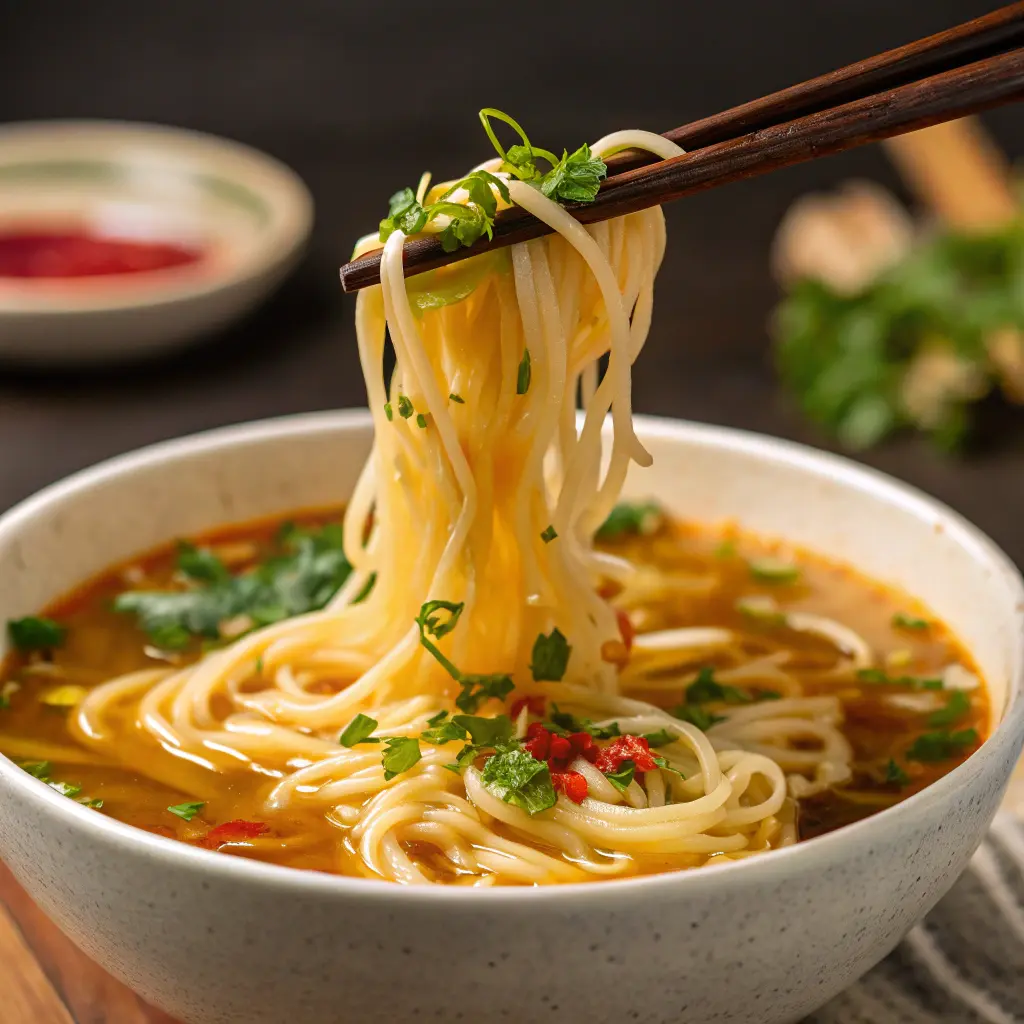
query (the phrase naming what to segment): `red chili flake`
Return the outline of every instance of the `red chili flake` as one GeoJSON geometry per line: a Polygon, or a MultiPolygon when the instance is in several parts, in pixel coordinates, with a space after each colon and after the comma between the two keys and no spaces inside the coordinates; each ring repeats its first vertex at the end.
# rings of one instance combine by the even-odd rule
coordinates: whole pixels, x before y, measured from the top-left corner
{"type": "Polygon", "coordinates": [[[631,651],[635,635],[635,629],[627,613],[620,609],[616,611],[616,615],[620,633],[627,652],[631,651]]]}
{"type": "Polygon", "coordinates": [[[528,708],[530,714],[540,717],[544,715],[546,707],[546,698],[541,695],[533,695],[535,696],[524,697],[517,700],[511,705],[510,712],[510,717],[513,722],[517,721],[524,707],[528,708]]]}
{"type": "Polygon", "coordinates": [[[596,758],[598,752],[593,738],[589,733],[583,732],[578,732],[570,735],[568,738],[574,753],[592,761],[596,758]]]}
{"type": "Polygon", "coordinates": [[[574,752],[573,747],[570,741],[567,737],[556,735],[552,735],[550,740],[549,749],[549,758],[556,760],[565,760],[572,756],[574,752]]]}
{"type": "Polygon", "coordinates": [[[199,845],[211,849],[215,849],[226,843],[239,842],[256,838],[270,831],[269,826],[264,823],[238,819],[223,823],[213,828],[199,841],[199,845]]]}
{"type": "Polygon", "coordinates": [[[552,734],[539,723],[533,723],[527,727],[526,739],[523,744],[523,748],[537,760],[546,761],[549,755],[552,734]]]}
{"type": "Polygon", "coordinates": [[[578,804],[582,802],[588,794],[588,784],[586,779],[581,773],[573,771],[566,772],[551,772],[552,782],[556,791],[564,792],[569,799],[578,804]]]}
{"type": "Polygon", "coordinates": [[[604,774],[610,774],[618,771],[623,761],[632,760],[638,773],[653,771],[657,766],[646,739],[638,736],[627,735],[615,739],[611,744],[600,751],[594,763],[604,774]]]}

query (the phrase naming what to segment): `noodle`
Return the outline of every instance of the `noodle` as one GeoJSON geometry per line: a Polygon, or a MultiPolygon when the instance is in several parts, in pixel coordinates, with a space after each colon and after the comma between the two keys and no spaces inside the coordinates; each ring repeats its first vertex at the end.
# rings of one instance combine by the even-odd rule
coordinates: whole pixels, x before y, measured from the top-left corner
{"type": "MultiPolygon", "coordinates": [[[[840,731],[836,698],[802,698],[780,659],[748,657],[731,630],[676,630],[640,639],[625,673],[605,653],[622,640],[616,612],[597,590],[603,577],[666,593],[681,585],[667,572],[635,580],[629,564],[595,552],[592,538],[619,498],[629,464],[652,461],[632,429],[630,374],[650,327],[655,276],[664,251],[666,229],[659,209],[586,228],[538,189],[499,173],[513,201],[555,229],[550,237],[513,246],[509,255],[475,257],[445,279],[482,272],[471,294],[454,304],[424,310],[402,264],[403,231],[395,229],[383,247],[380,286],[360,293],[356,314],[358,349],[374,423],[375,443],[346,510],[345,552],[354,572],[327,608],[251,632],[189,667],[128,675],[95,688],[78,708],[73,727],[83,744],[152,778],[167,778],[168,758],[187,760],[213,786],[235,771],[258,771],[275,781],[265,801],[265,817],[286,832],[289,814],[312,808],[337,829],[338,857],[355,856],[365,874],[404,883],[538,884],[626,874],[639,856],[673,857],[675,866],[692,866],[788,844],[796,839],[786,771],[812,787],[818,777],[839,777],[852,756],[840,731]],[[376,721],[376,741],[420,737],[438,712],[454,713],[460,686],[421,640],[422,607],[433,600],[461,606],[458,628],[433,634],[435,647],[464,675],[507,672],[516,683],[510,699],[546,696],[576,714],[630,733],[669,731],[657,769],[638,773],[619,789],[587,759],[577,757],[568,768],[586,780],[588,795],[578,803],[563,791],[552,808],[533,815],[493,793],[479,762],[451,771],[459,745],[422,743],[418,762],[389,777],[379,744],[339,747],[337,736],[360,713],[376,721]],[[687,672],[696,650],[728,654],[734,671],[782,681],[783,699],[734,709],[706,733],[625,692],[650,688],[658,671],[687,672]],[[564,681],[532,680],[533,642],[556,629],[572,644],[564,681]],[[140,741],[123,753],[108,722],[127,707],[140,741]],[[386,386],[383,367],[387,337],[394,347],[397,368],[386,386]],[[577,395],[584,405],[582,427],[576,427],[577,395]],[[609,450],[601,430],[611,422],[609,450]]],[[[657,135],[620,131],[594,144],[597,155],[639,145],[665,157],[682,151],[657,135]]],[[[419,199],[445,191],[423,179],[419,199]]],[[[504,711],[494,697],[480,704],[486,715],[504,711]]],[[[524,708],[514,727],[521,738],[529,723],[524,708]]]]}

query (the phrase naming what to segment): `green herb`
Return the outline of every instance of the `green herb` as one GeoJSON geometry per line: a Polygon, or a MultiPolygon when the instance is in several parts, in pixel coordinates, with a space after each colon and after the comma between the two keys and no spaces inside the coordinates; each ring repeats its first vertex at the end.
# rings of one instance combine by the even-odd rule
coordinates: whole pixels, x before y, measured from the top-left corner
{"type": "Polygon", "coordinates": [[[13,680],[9,680],[0,685],[0,710],[4,710],[9,708],[11,704],[11,699],[15,693],[19,691],[21,687],[19,683],[13,680]]]}
{"type": "Polygon", "coordinates": [[[257,676],[262,676],[264,667],[264,662],[262,654],[256,659],[254,671],[257,676]]]}
{"type": "Polygon", "coordinates": [[[927,724],[934,729],[952,725],[971,711],[971,700],[963,690],[952,690],[949,695],[946,706],[929,714],[927,724]]]}
{"type": "Polygon", "coordinates": [[[469,766],[479,756],[480,752],[479,748],[472,744],[468,744],[462,749],[455,762],[443,766],[449,770],[461,775],[465,768],[469,766]]]}
{"type": "Polygon", "coordinates": [[[177,566],[180,571],[193,580],[209,583],[225,581],[230,577],[230,573],[224,564],[213,552],[206,548],[199,548],[188,541],[179,541],[177,548],[177,566]]]}
{"type": "Polygon", "coordinates": [[[197,639],[221,640],[220,624],[241,615],[250,617],[255,628],[324,607],[348,578],[351,568],[344,554],[341,525],[331,523],[319,528],[303,529],[287,524],[279,533],[277,541],[279,552],[242,574],[204,581],[196,579],[196,587],[180,591],[129,591],[116,596],[113,606],[116,611],[133,615],[155,645],[168,650],[182,649],[197,639]]]}
{"type": "Polygon", "coordinates": [[[672,710],[672,715],[678,719],[688,722],[705,733],[714,725],[726,719],[722,716],[716,715],[699,705],[691,704],[683,704],[672,710]]]}
{"type": "Polygon", "coordinates": [[[748,565],[751,577],[758,582],[774,584],[790,584],[796,582],[800,577],[800,567],[776,559],[768,557],[749,561],[748,565]]]}
{"type": "Polygon", "coordinates": [[[643,734],[643,738],[647,740],[648,744],[651,748],[656,748],[670,744],[678,739],[678,735],[673,731],[666,728],[663,728],[655,732],[647,733],[643,734]]]}
{"type": "Polygon", "coordinates": [[[465,727],[452,720],[448,720],[448,711],[442,711],[428,720],[429,728],[421,734],[421,738],[430,744],[439,746],[457,740],[466,740],[469,735],[465,727]]]}
{"type": "Polygon", "coordinates": [[[528,348],[524,348],[523,356],[519,365],[517,375],[517,394],[522,395],[526,394],[530,386],[532,374],[530,352],[528,348]]]}
{"type": "Polygon", "coordinates": [[[384,406],[384,410],[386,417],[388,421],[393,421],[393,408],[391,403],[387,402],[384,406]]]}
{"type": "Polygon", "coordinates": [[[388,217],[380,222],[380,241],[385,241],[396,230],[400,230],[407,235],[414,234],[422,230],[427,222],[427,213],[416,198],[415,192],[410,188],[404,188],[394,193],[389,200],[388,217]]]}
{"type": "Polygon", "coordinates": [[[422,644],[460,686],[460,692],[455,702],[459,709],[468,714],[474,713],[483,701],[491,698],[504,699],[515,686],[509,675],[501,673],[487,674],[464,674],[440,651],[430,638],[441,639],[455,628],[464,608],[464,603],[457,603],[441,600],[433,600],[425,603],[415,621],[419,629],[422,644]]]}
{"type": "Polygon", "coordinates": [[[61,646],[66,636],[67,629],[50,618],[35,616],[28,616],[19,619],[7,620],[7,630],[12,643],[17,649],[24,652],[40,650],[50,650],[61,646]]]}
{"type": "Polygon", "coordinates": [[[664,517],[660,506],[653,502],[639,503],[622,502],[616,505],[602,525],[597,530],[595,536],[598,541],[607,541],[633,535],[651,535],[658,531],[664,517]]]}
{"type": "Polygon", "coordinates": [[[459,394],[455,393],[449,393],[449,400],[458,404],[465,404],[464,399],[459,394]]]}
{"type": "Polygon", "coordinates": [[[884,781],[888,784],[895,784],[901,786],[907,785],[910,781],[909,775],[891,758],[886,767],[886,772],[884,781]]]}
{"type": "Polygon", "coordinates": [[[943,688],[943,682],[941,678],[927,678],[908,676],[890,676],[882,670],[877,668],[865,668],[857,671],[856,675],[860,681],[870,684],[903,687],[918,690],[938,690],[943,688]]]}
{"type": "Polygon", "coordinates": [[[85,806],[98,809],[103,807],[103,800],[94,798],[78,798],[82,788],[80,784],[54,780],[50,777],[51,763],[47,761],[26,761],[18,763],[20,768],[27,773],[42,782],[61,795],[73,799],[85,806]]]}
{"type": "Polygon", "coordinates": [[[76,801],[84,806],[93,809],[102,809],[104,805],[103,799],[97,798],[83,798],[76,801]]]}
{"type": "Polygon", "coordinates": [[[27,761],[25,762],[19,762],[19,767],[28,774],[42,781],[48,780],[51,767],[51,763],[47,761],[27,761]]]}
{"type": "Polygon", "coordinates": [[[678,769],[671,765],[665,757],[658,755],[652,757],[652,759],[658,767],[664,770],[669,771],[677,775],[682,779],[685,779],[685,775],[678,769]]]}
{"type": "Polygon", "coordinates": [[[631,760],[623,760],[616,772],[609,773],[605,773],[605,778],[621,793],[625,793],[629,786],[633,780],[635,772],[635,763],[631,760]]]}
{"type": "Polygon", "coordinates": [[[906,753],[906,759],[922,762],[937,762],[947,760],[960,754],[966,748],[974,745],[978,740],[978,733],[972,728],[954,732],[938,731],[925,733],[918,736],[906,753]]]}
{"type": "Polygon", "coordinates": [[[556,796],[548,766],[521,749],[513,749],[497,753],[485,762],[482,773],[483,784],[494,796],[523,810],[532,815],[548,809],[556,803],[556,796]]]}
{"type": "Polygon", "coordinates": [[[545,728],[562,735],[584,732],[598,739],[608,739],[617,737],[621,735],[620,729],[617,722],[612,722],[602,726],[597,726],[589,719],[576,717],[570,713],[561,711],[556,703],[551,702],[548,720],[543,723],[545,728]]]}
{"type": "Polygon", "coordinates": [[[556,626],[549,635],[539,634],[534,642],[530,667],[534,681],[561,681],[565,674],[572,648],[556,626]]]}
{"type": "Polygon", "coordinates": [[[400,416],[405,419],[410,418],[414,412],[414,407],[412,402],[406,395],[399,395],[398,402],[398,411],[400,416]]]}
{"type": "Polygon", "coordinates": [[[176,805],[167,806],[167,810],[187,822],[191,822],[193,818],[201,812],[205,806],[205,802],[186,802],[176,805]]]}
{"type": "Polygon", "coordinates": [[[716,558],[725,559],[735,557],[737,553],[737,548],[735,542],[731,540],[723,540],[713,549],[713,554],[716,558]]]}
{"type": "Polygon", "coordinates": [[[377,580],[377,573],[373,572],[368,576],[364,585],[353,599],[352,604],[359,604],[366,600],[372,591],[377,580]]]}
{"type": "Polygon", "coordinates": [[[418,740],[410,737],[392,737],[385,740],[385,749],[382,756],[382,764],[384,768],[384,778],[388,782],[397,775],[409,770],[420,761],[422,755],[418,740]]]}
{"type": "Polygon", "coordinates": [[[81,793],[82,785],[74,783],[69,783],[61,781],[43,780],[46,781],[47,785],[61,795],[70,798],[76,797],[81,793]]]}
{"type": "Polygon", "coordinates": [[[417,415],[416,420],[417,424],[421,429],[425,429],[427,426],[427,417],[421,413],[417,415]]]}
{"type": "Polygon", "coordinates": [[[735,687],[718,683],[714,677],[714,670],[706,666],[700,669],[696,680],[687,687],[685,695],[687,704],[701,704],[711,702],[724,702],[730,704],[750,703],[751,699],[747,693],[735,687]]]}
{"type": "Polygon", "coordinates": [[[772,596],[756,594],[742,597],[736,601],[735,608],[754,623],[764,627],[781,627],[787,624],[786,616],[772,596]]]}
{"type": "Polygon", "coordinates": [[[455,715],[453,721],[470,735],[473,745],[480,747],[500,747],[511,742],[515,732],[513,722],[505,715],[499,715],[491,718],[468,715],[455,715]]]}
{"type": "Polygon", "coordinates": [[[360,712],[346,727],[339,736],[339,743],[347,748],[351,748],[362,743],[380,743],[381,739],[371,736],[378,725],[378,721],[360,712]]]}
{"type": "Polygon", "coordinates": [[[549,524],[540,535],[544,543],[548,543],[557,538],[558,535],[553,526],[549,524]]]}
{"type": "Polygon", "coordinates": [[[922,631],[930,628],[930,623],[925,619],[914,617],[901,612],[895,614],[891,619],[893,627],[907,630],[922,631]]]}

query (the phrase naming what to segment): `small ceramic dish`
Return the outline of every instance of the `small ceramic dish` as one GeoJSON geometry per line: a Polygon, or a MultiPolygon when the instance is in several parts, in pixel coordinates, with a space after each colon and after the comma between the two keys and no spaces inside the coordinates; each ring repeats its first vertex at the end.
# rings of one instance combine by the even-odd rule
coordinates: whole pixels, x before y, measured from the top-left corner
{"type": "MultiPolygon", "coordinates": [[[[989,682],[994,717],[992,735],[968,760],[929,787],[892,808],[827,835],[758,857],[692,871],[542,888],[403,887],[390,883],[295,870],[217,854],[143,832],[68,800],[0,756],[0,855],[39,905],[90,955],[149,1000],[189,1024],[253,1024],[480,1020],[774,1024],[800,1020],[878,962],[950,887],[966,865],[996,811],[1024,739],[1024,588],[1016,570],[990,541],[948,508],[888,478],[827,454],[742,432],[638,417],[637,432],[655,460],[654,469],[633,471],[626,486],[630,497],[653,496],[680,518],[712,523],[726,519],[844,561],[917,595],[961,637],[989,682]]],[[[337,502],[350,494],[373,439],[370,415],[363,411],[315,415],[222,430],[157,446],[113,460],[47,489],[0,517],[0,620],[31,613],[106,566],[170,539],[220,524],[337,502]]]]}
{"type": "Polygon", "coordinates": [[[8,271],[0,261],[0,359],[33,365],[83,364],[132,359],[176,347],[222,327],[252,308],[276,287],[300,255],[312,225],[313,207],[309,192],[299,178],[280,162],[241,144],[203,134],[162,126],[96,121],[13,123],[0,128],[0,251],[6,246],[8,271]],[[158,269],[77,276],[41,271],[38,262],[11,271],[12,247],[54,240],[66,244],[114,243],[138,251],[168,246],[189,257],[158,269]]]}

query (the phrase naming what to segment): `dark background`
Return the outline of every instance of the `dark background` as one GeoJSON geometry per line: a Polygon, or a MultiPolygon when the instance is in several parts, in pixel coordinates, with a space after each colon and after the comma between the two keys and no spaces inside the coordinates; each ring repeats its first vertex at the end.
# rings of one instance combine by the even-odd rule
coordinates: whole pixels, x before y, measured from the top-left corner
{"type": "MultiPolygon", "coordinates": [[[[336,272],[356,237],[376,224],[393,189],[415,182],[422,168],[448,178],[481,159],[488,149],[474,115],[481,105],[497,105],[519,117],[537,143],[559,149],[625,126],[662,130],[983,13],[996,5],[933,0],[764,0],[483,4],[348,3],[343,0],[94,0],[0,0],[0,121],[55,117],[107,117],[163,122],[214,132],[252,144],[286,161],[306,180],[317,202],[316,228],[308,256],[295,276],[268,306],[223,337],[162,363],[88,374],[36,375],[0,370],[0,509],[75,469],[148,442],[227,423],[300,411],[364,404],[351,324],[353,302],[340,294],[336,272]]],[[[898,186],[881,150],[872,147],[687,199],[668,210],[670,245],[659,283],[654,328],[634,377],[637,410],[745,427],[825,446],[824,439],[802,421],[775,383],[766,323],[777,296],[766,266],[771,235],[788,204],[802,192],[860,175],[898,186]]],[[[916,438],[897,439],[864,459],[941,497],[987,529],[1020,564],[1024,553],[1024,430],[1007,414],[994,439],[968,460],[950,461],[916,438]]],[[[1022,150],[1023,107],[993,113],[986,121],[1012,157],[1022,150]]]]}

